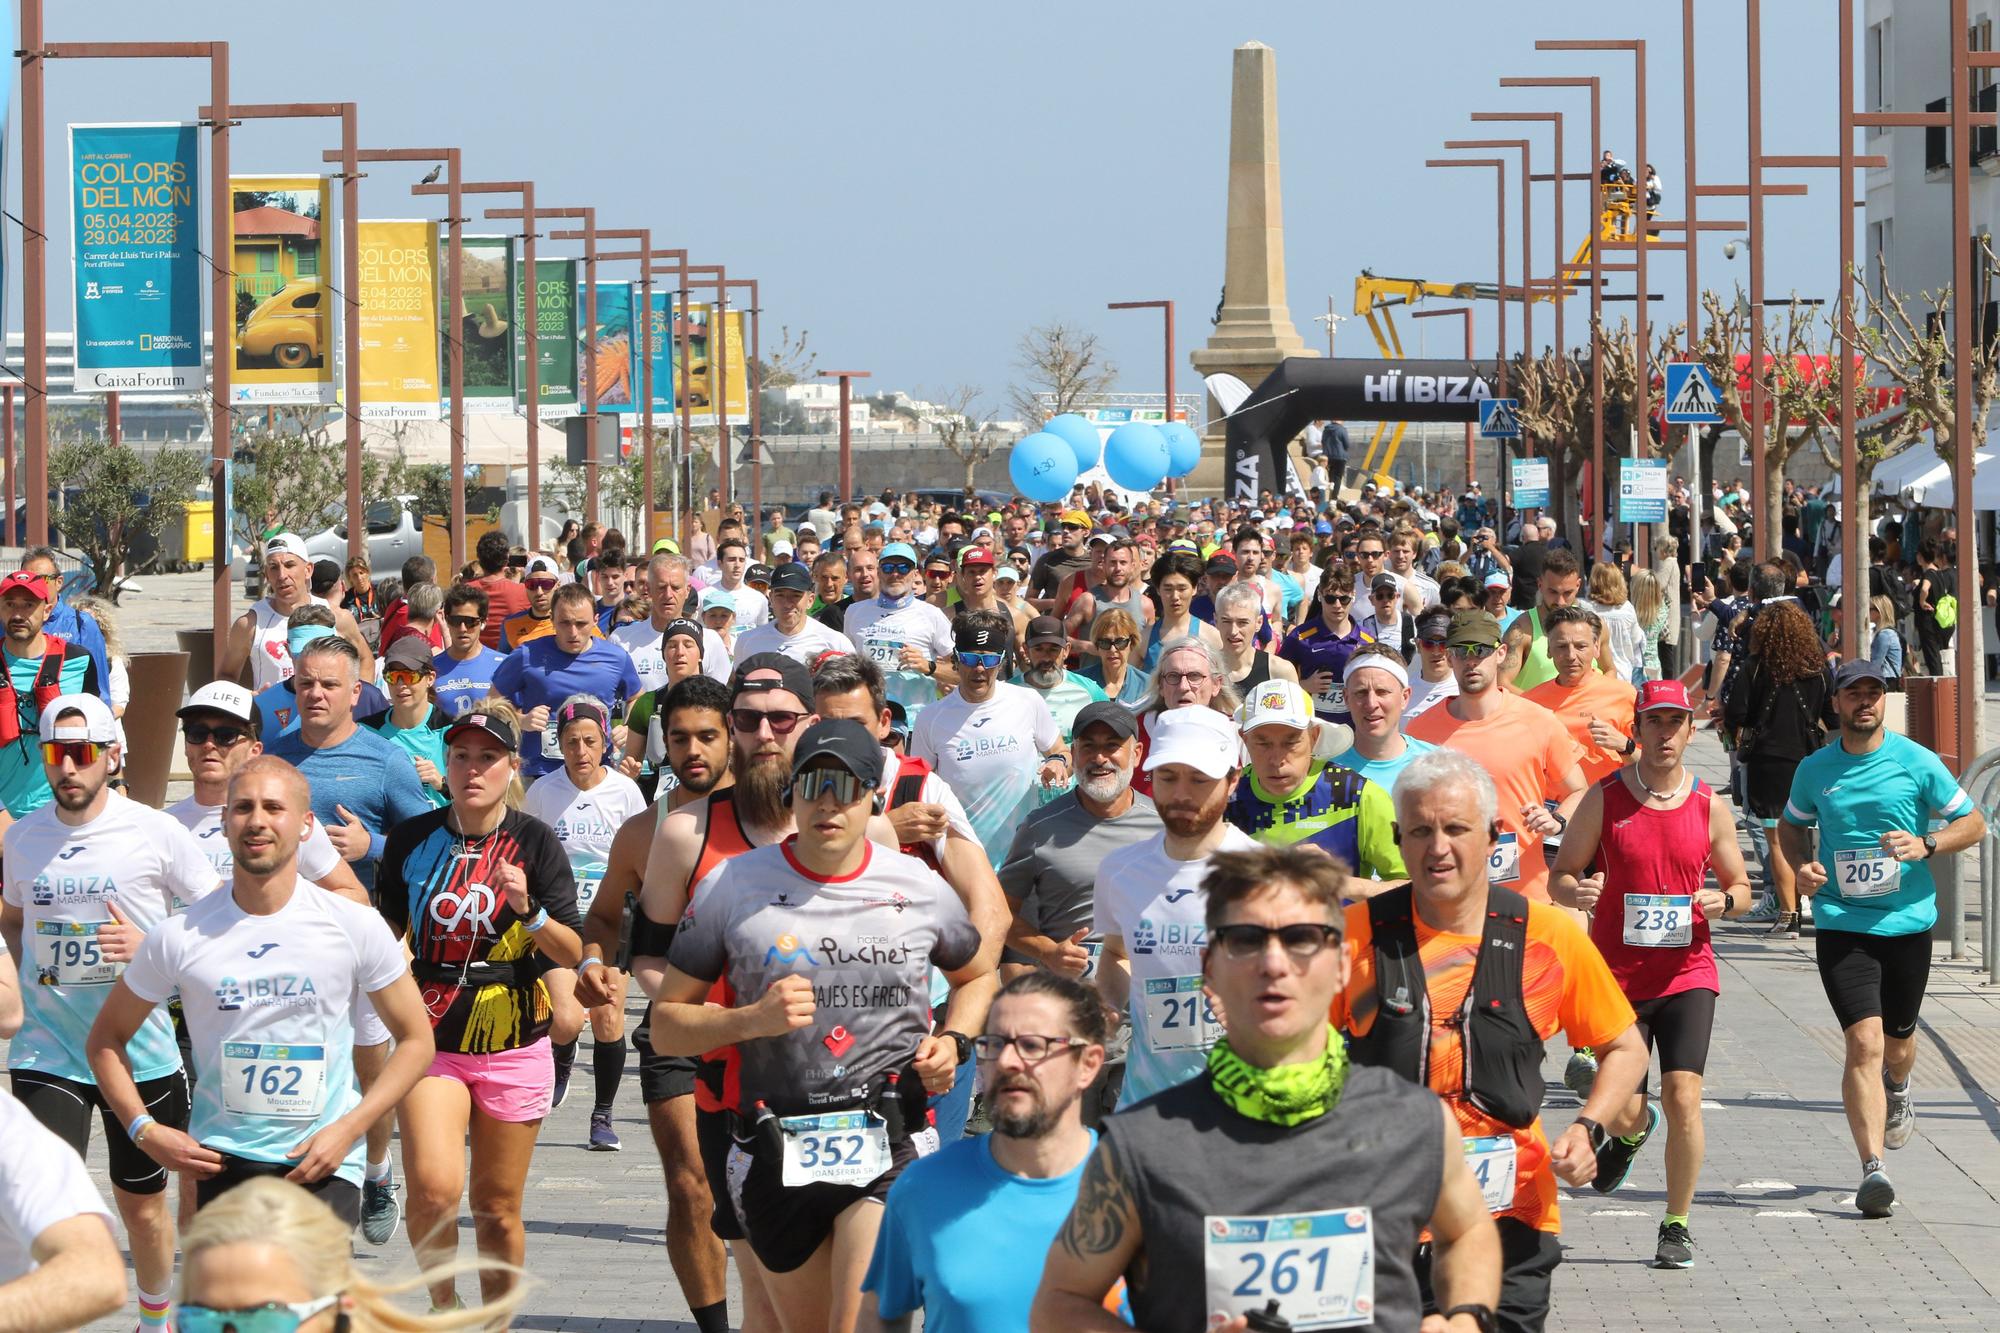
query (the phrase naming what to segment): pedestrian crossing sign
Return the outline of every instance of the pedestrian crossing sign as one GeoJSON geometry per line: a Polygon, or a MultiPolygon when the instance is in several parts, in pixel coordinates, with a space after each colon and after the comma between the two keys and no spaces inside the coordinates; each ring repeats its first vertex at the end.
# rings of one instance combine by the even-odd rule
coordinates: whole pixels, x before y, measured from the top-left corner
{"type": "Polygon", "coordinates": [[[1519,398],[1488,398],[1479,401],[1479,433],[1482,438],[1518,439],[1522,435],[1518,416],[1519,398]]]}
{"type": "Polygon", "coordinates": [[[1663,420],[1670,424],[1704,424],[1721,423],[1724,419],[1720,409],[1720,396],[1713,379],[1704,364],[1699,362],[1671,362],[1665,366],[1666,403],[1663,420]]]}

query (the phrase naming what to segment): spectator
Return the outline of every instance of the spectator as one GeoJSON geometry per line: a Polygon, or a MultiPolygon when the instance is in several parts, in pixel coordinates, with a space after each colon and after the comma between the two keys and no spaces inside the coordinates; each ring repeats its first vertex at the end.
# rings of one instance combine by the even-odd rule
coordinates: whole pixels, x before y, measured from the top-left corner
{"type": "Polygon", "coordinates": [[[444,628],[439,618],[445,593],[434,583],[422,583],[407,591],[399,603],[404,611],[401,625],[393,636],[385,636],[384,643],[385,648],[406,637],[415,637],[423,640],[433,652],[441,650],[445,642],[444,628]]]}
{"type": "Polygon", "coordinates": [[[369,561],[365,555],[357,555],[349,558],[345,567],[345,592],[340,605],[358,620],[382,616],[384,609],[377,600],[369,561]]]}
{"type": "Polygon", "coordinates": [[[1891,689],[1900,689],[1905,667],[1905,651],[1897,625],[1894,605],[1887,596],[1870,598],[1868,602],[1871,631],[1869,658],[1882,672],[1891,689]]]}
{"type": "Polygon", "coordinates": [[[130,704],[131,692],[128,655],[124,649],[118,625],[116,608],[106,599],[92,595],[77,597],[75,607],[78,614],[94,623],[100,630],[103,638],[105,659],[109,665],[106,698],[118,723],[118,742],[123,750],[127,741],[121,720],[130,704]]]}

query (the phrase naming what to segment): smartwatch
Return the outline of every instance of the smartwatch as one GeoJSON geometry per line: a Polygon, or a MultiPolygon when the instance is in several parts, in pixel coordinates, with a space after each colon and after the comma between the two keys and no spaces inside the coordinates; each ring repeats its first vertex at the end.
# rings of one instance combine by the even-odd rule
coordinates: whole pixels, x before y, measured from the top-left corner
{"type": "Polygon", "coordinates": [[[1937,853],[1937,841],[1935,836],[1931,834],[1925,834],[1921,840],[1925,851],[1924,859],[1929,860],[1937,853]]]}
{"type": "Polygon", "coordinates": [[[956,1031],[948,1030],[940,1035],[952,1040],[956,1049],[957,1064],[963,1065],[969,1062],[973,1055],[973,1047],[971,1038],[965,1034],[956,1031]]]}
{"type": "Polygon", "coordinates": [[[1448,1322],[1452,1317],[1462,1314],[1470,1315],[1482,1333],[1497,1333],[1497,1317],[1493,1308],[1483,1304],[1465,1303],[1443,1311],[1443,1316],[1448,1322]]]}

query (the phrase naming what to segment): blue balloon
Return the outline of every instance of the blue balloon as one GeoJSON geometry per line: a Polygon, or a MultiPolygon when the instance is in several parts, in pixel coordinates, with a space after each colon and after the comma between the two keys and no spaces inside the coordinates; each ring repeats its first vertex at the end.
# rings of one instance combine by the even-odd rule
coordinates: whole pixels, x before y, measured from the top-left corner
{"type": "Polygon", "coordinates": [[[1159,428],[1168,443],[1170,463],[1167,475],[1174,478],[1183,478],[1191,474],[1200,463],[1202,447],[1200,437],[1187,423],[1174,421],[1159,428]]]}
{"type": "Polygon", "coordinates": [[[1129,423],[1115,429],[1104,443],[1104,465],[1113,482],[1125,491],[1148,492],[1161,483],[1168,475],[1171,459],[1167,440],[1160,428],[1148,423],[1129,423]]]}
{"type": "Polygon", "coordinates": [[[1042,428],[1043,432],[1054,435],[1068,443],[1072,450],[1079,474],[1099,464],[1102,447],[1102,439],[1095,424],[1076,413],[1064,413],[1051,418],[1042,428]]]}
{"type": "Polygon", "coordinates": [[[1040,503],[1059,502],[1068,496],[1078,473],[1075,457],[1069,442],[1051,432],[1039,432],[1025,437],[1013,444],[1009,459],[1009,472],[1015,489],[1030,500],[1040,503]]]}

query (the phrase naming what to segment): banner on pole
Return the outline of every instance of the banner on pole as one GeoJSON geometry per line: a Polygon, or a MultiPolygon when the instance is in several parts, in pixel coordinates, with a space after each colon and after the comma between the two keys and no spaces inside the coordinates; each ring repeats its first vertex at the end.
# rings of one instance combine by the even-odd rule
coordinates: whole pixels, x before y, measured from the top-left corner
{"type": "MultiPolygon", "coordinates": [[[[515,327],[510,296],[514,286],[514,241],[508,236],[462,236],[461,306],[457,319],[463,359],[461,375],[467,413],[475,415],[509,414],[514,411],[517,389],[514,378],[516,367],[515,327]]],[[[440,291],[448,293],[449,246],[439,246],[440,291]]],[[[441,320],[441,330],[451,326],[441,320]]]]}
{"type": "Polygon", "coordinates": [[[232,176],[231,181],[233,306],[230,330],[233,355],[232,402],[251,404],[299,403],[322,404],[335,402],[333,288],[324,275],[336,268],[328,241],[331,194],[327,176],[232,176]]]}
{"type": "Polygon", "coordinates": [[[438,310],[437,223],[423,221],[379,220],[358,222],[359,273],[360,417],[371,421],[434,420],[440,413],[438,310]]]}
{"type": "Polygon", "coordinates": [[[670,293],[656,291],[651,294],[650,309],[650,349],[653,366],[652,384],[653,408],[656,415],[675,412],[675,380],[678,351],[674,343],[674,327],[671,314],[672,298],[670,293]]]}
{"type": "MultiPolygon", "coordinates": [[[[525,357],[531,342],[537,361],[537,412],[542,419],[558,419],[575,415],[578,401],[577,261],[568,258],[538,259],[534,281],[534,318],[528,321],[523,313],[527,302],[525,265],[518,266],[515,294],[516,324],[524,331],[517,341],[525,357]]],[[[526,381],[523,367],[518,383],[524,394],[526,381]]]]}
{"type": "Polygon", "coordinates": [[[1635,459],[1627,458],[1620,461],[1619,522],[1646,524],[1667,522],[1668,502],[1669,459],[1635,459]]]}
{"type": "MultiPolygon", "coordinates": [[[[690,403],[690,422],[697,426],[714,426],[718,420],[715,405],[714,307],[707,303],[689,303],[685,308],[687,325],[689,373],[684,380],[690,403]]],[[[722,349],[726,358],[722,368],[727,396],[726,409],[732,424],[747,420],[747,368],[744,358],[744,312],[725,311],[722,349]]],[[[675,366],[674,393],[684,391],[679,364],[680,350],[677,341],[671,350],[675,366]]]]}
{"type": "Polygon", "coordinates": [[[595,286],[596,327],[591,335],[595,343],[596,406],[600,412],[627,414],[637,411],[637,374],[633,312],[633,286],[629,281],[600,281],[595,286]]]}
{"type": "Polygon", "coordinates": [[[1547,458],[1511,459],[1511,504],[1516,509],[1546,509],[1550,502],[1549,464],[1547,458]]]}
{"type": "Polygon", "coordinates": [[[199,217],[200,175],[197,128],[192,122],[70,125],[75,312],[75,391],[82,393],[142,392],[197,393],[204,384],[199,217]]]}

